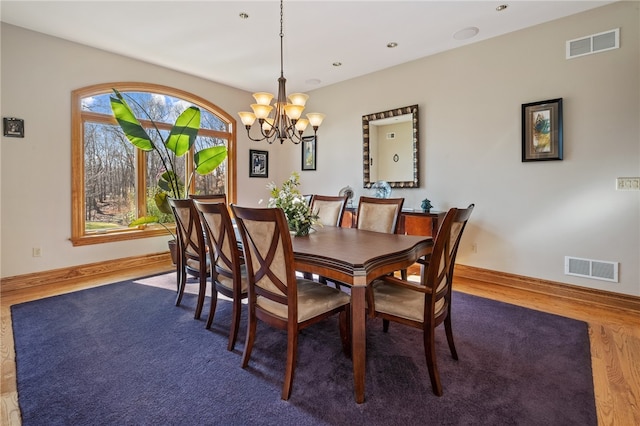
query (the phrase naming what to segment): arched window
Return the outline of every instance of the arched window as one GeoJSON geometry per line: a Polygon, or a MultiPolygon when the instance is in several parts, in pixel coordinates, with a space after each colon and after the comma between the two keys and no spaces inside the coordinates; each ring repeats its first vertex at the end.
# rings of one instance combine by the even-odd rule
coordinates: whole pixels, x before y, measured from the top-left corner
{"type": "MultiPolygon", "coordinates": [[[[127,140],[113,115],[109,100],[115,88],[126,97],[132,97],[151,117],[161,132],[169,131],[182,111],[192,105],[201,109],[201,125],[194,148],[198,151],[206,146],[227,145],[228,157],[213,173],[193,179],[188,193],[199,194],[226,194],[230,203],[236,200],[236,157],[235,119],[212,103],[190,93],[164,86],[141,83],[110,83],[86,87],[72,92],[72,245],[83,245],[140,238],[165,234],[173,225],[173,217],[158,211],[153,199],[157,186],[158,176],[164,171],[154,155],[150,155],[137,149],[127,140]],[[150,215],[158,216],[160,224],[130,228],[128,224],[137,218],[150,215]]],[[[185,172],[184,183],[193,170],[193,153],[189,153],[177,159],[178,169],[185,172]]],[[[142,125],[151,127],[134,105],[129,103],[142,125]]]]}

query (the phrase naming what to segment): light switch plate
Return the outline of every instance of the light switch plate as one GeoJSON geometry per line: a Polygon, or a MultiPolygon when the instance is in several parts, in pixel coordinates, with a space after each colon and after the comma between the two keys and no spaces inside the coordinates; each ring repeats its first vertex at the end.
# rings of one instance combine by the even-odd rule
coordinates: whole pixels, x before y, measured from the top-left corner
{"type": "Polygon", "coordinates": [[[640,177],[620,177],[616,179],[616,190],[623,190],[640,191],[640,177]]]}

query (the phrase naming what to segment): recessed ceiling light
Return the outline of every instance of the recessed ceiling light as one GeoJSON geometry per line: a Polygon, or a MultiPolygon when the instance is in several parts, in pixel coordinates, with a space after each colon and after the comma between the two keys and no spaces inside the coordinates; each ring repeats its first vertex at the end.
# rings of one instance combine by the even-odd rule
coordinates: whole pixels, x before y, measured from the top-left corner
{"type": "Polygon", "coordinates": [[[388,48],[394,48],[398,46],[398,43],[396,42],[389,42],[387,45],[388,48]]]}
{"type": "Polygon", "coordinates": [[[473,37],[477,35],[479,31],[480,30],[476,27],[469,27],[458,31],[453,35],[454,39],[459,40],[465,40],[473,37]]]}
{"type": "Polygon", "coordinates": [[[507,4],[504,4],[500,5],[496,7],[496,11],[502,11],[508,8],[508,5],[507,4]]]}
{"type": "Polygon", "coordinates": [[[332,65],[335,67],[339,67],[342,66],[342,63],[337,61],[338,62],[334,62],[332,65]]]}
{"type": "Polygon", "coordinates": [[[249,15],[245,12],[240,12],[239,15],[240,18],[243,19],[248,19],[249,17],[249,15]]]}

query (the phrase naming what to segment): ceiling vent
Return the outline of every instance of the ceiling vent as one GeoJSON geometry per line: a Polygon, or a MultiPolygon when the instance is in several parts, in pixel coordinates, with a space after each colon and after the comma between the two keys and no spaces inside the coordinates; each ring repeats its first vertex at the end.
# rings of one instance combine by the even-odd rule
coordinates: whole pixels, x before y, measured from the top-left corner
{"type": "Polygon", "coordinates": [[[566,41],[566,59],[569,59],[605,51],[619,48],[619,38],[620,28],[619,28],[573,40],[566,41]]]}
{"type": "Polygon", "coordinates": [[[613,282],[618,282],[618,262],[613,262],[593,260],[566,256],[565,259],[565,274],[613,282]]]}

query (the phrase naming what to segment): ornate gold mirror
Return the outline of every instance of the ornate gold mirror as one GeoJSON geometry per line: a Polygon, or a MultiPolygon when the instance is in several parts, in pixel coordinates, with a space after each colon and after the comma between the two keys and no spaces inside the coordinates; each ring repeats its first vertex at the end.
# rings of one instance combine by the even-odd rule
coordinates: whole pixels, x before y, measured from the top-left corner
{"type": "Polygon", "coordinates": [[[419,157],[418,144],[418,105],[414,105],[362,116],[363,142],[363,186],[370,189],[376,181],[386,181],[392,188],[415,188],[419,186],[418,178],[419,174],[418,161],[419,157]]]}

